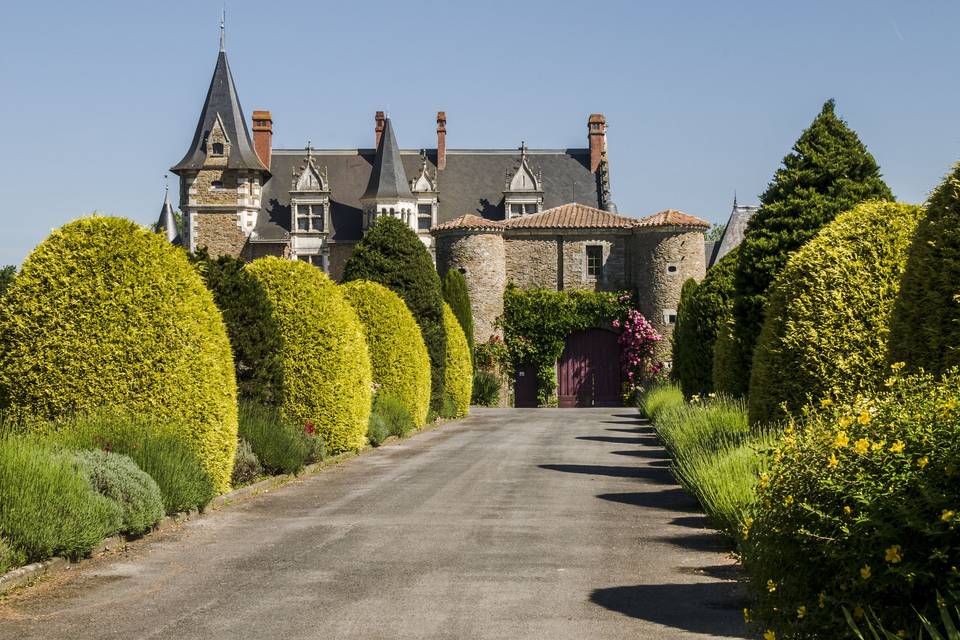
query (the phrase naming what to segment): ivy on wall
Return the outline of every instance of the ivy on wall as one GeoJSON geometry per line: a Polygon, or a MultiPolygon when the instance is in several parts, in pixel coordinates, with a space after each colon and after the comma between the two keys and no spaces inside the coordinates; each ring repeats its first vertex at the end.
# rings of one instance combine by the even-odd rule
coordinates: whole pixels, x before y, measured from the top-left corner
{"type": "Polygon", "coordinates": [[[538,401],[545,405],[554,393],[557,385],[555,366],[562,354],[567,336],[574,331],[597,327],[609,328],[614,319],[624,320],[631,305],[631,295],[626,292],[600,292],[575,290],[561,291],[538,289],[528,290],[520,289],[510,283],[504,294],[504,313],[498,321],[503,331],[510,362],[514,370],[529,365],[535,366],[538,385],[538,401]]]}

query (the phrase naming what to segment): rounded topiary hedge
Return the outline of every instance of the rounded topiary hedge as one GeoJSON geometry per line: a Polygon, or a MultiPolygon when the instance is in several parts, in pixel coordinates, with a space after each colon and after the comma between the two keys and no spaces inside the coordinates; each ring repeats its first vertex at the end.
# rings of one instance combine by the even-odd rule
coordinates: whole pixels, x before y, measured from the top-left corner
{"type": "Polygon", "coordinates": [[[445,378],[444,385],[445,393],[451,398],[456,412],[454,417],[462,417],[468,413],[471,399],[473,375],[469,345],[457,319],[449,305],[444,302],[444,322],[447,336],[446,353],[445,378]]]}
{"type": "Polygon", "coordinates": [[[764,325],[754,357],[748,405],[750,419],[753,424],[774,422],[797,412],[809,402],[831,397],[850,397],[862,392],[870,393],[882,385],[889,371],[886,362],[889,318],[898,293],[910,243],[923,210],[915,206],[881,201],[864,203],[839,216],[793,256],[772,286],[764,325]]]}
{"type": "Polygon", "coordinates": [[[414,231],[398,219],[389,217],[380,217],[357,245],[344,267],[343,281],[364,280],[377,282],[389,288],[403,298],[419,325],[429,354],[431,365],[431,407],[439,411],[443,396],[443,391],[446,336],[444,331],[443,304],[440,279],[429,251],[414,231]]]}
{"type": "Polygon", "coordinates": [[[301,425],[310,421],[324,440],[328,452],[356,451],[364,447],[372,397],[372,380],[370,360],[361,322],[337,285],[318,269],[301,261],[267,257],[253,261],[246,267],[259,283],[271,305],[280,339],[280,359],[282,386],[279,405],[284,418],[301,425]]]}
{"type": "Polygon", "coordinates": [[[357,279],[342,286],[342,291],[362,323],[369,351],[374,383],[379,386],[379,390],[396,398],[403,404],[418,428],[425,424],[430,403],[430,361],[419,327],[403,300],[389,289],[377,283],[357,279]]]}
{"type": "Polygon", "coordinates": [[[445,302],[449,304],[458,320],[467,340],[472,355],[474,342],[474,327],[471,304],[467,283],[463,273],[455,269],[450,269],[443,278],[442,285],[442,293],[445,302]]]}
{"type": "Polygon", "coordinates": [[[905,362],[909,371],[920,368],[938,375],[950,367],[960,365],[960,300],[957,296],[960,291],[960,163],[931,194],[927,204],[927,214],[918,226],[910,251],[899,294],[891,320],[889,363],[905,362]]]}
{"type": "Polygon", "coordinates": [[[30,254],[6,296],[0,312],[0,405],[6,404],[12,413],[27,418],[54,419],[104,408],[127,414],[145,414],[166,420],[192,448],[218,491],[228,490],[237,439],[237,395],[232,356],[224,324],[211,295],[181,249],[126,219],[92,216],[68,224],[53,233],[30,254]]]}

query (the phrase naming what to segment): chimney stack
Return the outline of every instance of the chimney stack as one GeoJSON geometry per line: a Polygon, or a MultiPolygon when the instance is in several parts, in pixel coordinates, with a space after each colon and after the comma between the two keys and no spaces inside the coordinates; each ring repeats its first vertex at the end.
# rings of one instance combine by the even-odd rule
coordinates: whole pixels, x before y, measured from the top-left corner
{"type": "Polygon", "coordinates": [[[438,111],[437,116],[437,155],[436,166],[438,171],[445,169],[446,161],[446,118],[445,111],[438,111]]]}
{"type": "Polygon", "coordinates": [[[385,115],[383,111],[377,111],[375,115],[376,124],[375,131],[375,143],[374,147],[378,149],[384,128],[385,115]]]}
{"type": "Polygon", "coordinates": [[[602,157],[606,152],[606,122],[603,114],[590,114],[588,121],[588,134],[590,153],[590,168],[591,172],[596,173],[600,165],[602,157]]]}
{"type": "Polygon", "coordinates": [[[272,117],[270,111],[262,110],[256,110],[252,112],[254,146],[256,152],[263,165],[268,169],[270,168],[272,149],[272,117]]]}

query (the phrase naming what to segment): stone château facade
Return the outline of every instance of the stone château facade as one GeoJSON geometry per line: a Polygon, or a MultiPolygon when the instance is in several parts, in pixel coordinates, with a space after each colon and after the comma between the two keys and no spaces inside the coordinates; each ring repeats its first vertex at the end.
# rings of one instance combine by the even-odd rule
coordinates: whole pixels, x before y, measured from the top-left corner
{"type": "Polygon", "coordinates": [[[175,233],[169,203],[165,203],[160,222],[169,237],[193,251],[205,247],[211,255],[232,255],[249,260],[269,254],[307,261],[338,279],[355,245],[379,216],[403,219],[435,256],[441,275],[452,267],[465,272],[474,307],[477,341],[484,341],[497,332],[493,324],[502,311],[502,294],[508,281],[525,288],[637,290],[642,311],[666,336],[671,332],[682,282],[689,277],[700,279],[705,274],[704,232],[709,223],[672,210],[639,219],[618,214],[611,197],[606,118],[598,113],[587,118],[587,144],[584,148],[542,149],[447,149],[447,113],[438,111],[435,147],[401,150],[392,121],[382,112],[375,113],[374,148],[318,149],[308,143],[301,149],[273,148],[273,114],[260,109],[252,113],[252,137],[243,113],[227,59],[221,29],[221,47],[197,126],[185,155],[171,170],[180,177],[181,233],[175,233]]]}

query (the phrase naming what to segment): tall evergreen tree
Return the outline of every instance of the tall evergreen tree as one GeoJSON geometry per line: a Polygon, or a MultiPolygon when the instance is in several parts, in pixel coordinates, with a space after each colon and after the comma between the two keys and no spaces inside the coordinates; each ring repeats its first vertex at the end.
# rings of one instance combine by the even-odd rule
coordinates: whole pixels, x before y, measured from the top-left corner
{"type": "Polygon", "coordinates": [[[790,254],[801,247],[838,214],[865,200],[876,199],[893,200],[893,195],[882,179],[878,165],[854,131],[835,112],[832,98],[824,104],[822,110],[800,137],[784,160],[761,199],[761,207],[750,221],[741,247],[734,280],[733,310],[735,343],[740,351],[736,360],[745,364],[735,375],[740,378],[737,388],[748,388],[754,346],[764,321],[767,291],[776,276],[784,267],[790,254]]]}
{"type": "Polygon", "coordinates": [[[13,280],[16,275],[16,268],[12,265],[8,265],[0,268],[0,297],[2,297],[8,287],[12,284],[13,280]]]}
{"type": "Polygon", "coordinates": [[[449,304],[461,327],[466,337],[472,358],[474,344],[472,310],[466,280],[462,273],[455,269],[449,269],[443,280],[443,298],[449,304]]]}
{"type": "Polygon", "coordinates": [[[431,406],[436,412],[441,408],[444,390],[444,375],[446,348],[446,334],[443,315],[443,302],[440,279],[431,257],[424,244],[410,228],[397,219],[381,216],[356,246],[344,268],[343,281],[367,280],[379,283],[394,291],[403,299],[419,324],[430,357],[431,367],[431,406]]]}

